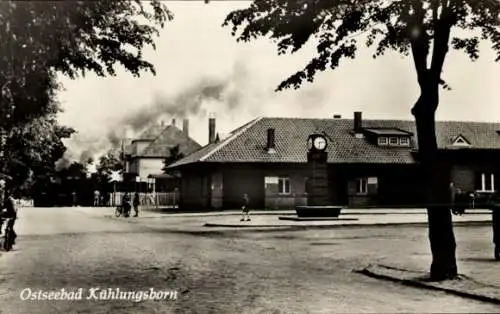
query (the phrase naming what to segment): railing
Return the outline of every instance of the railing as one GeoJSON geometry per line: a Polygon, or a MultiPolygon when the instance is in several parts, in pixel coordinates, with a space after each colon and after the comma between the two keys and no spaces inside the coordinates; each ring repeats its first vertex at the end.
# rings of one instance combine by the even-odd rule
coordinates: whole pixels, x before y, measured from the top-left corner
{"type": "Polygon", "coordinates": [[[15,201],[16,205],[20,207],[33,207],[34,205],[34,204],[33,200],[29,199],[18,199],[16,200],[15,201]]]}
{"type": "Polygon", "coordinates": [[[179,203],[180,196],[180,192],[161,192],[155,194],[155,205],[158,207],[168,207],[177,208],[179,203]]]}
{"type": "MultiPolygon", "coordinates": [[[[179,203],[180,196],[180,192],[159,192],[155,193],[139,193],[139,197],[141,206],[148,207],[166,207],[177,208],[179,203]]],[[[124,192],[116,192],[111,194],[109,206],[115,206],[120,205],[124,194],[124,192]]],[[[131,201],[133,201],[133,194],[129,193],[131,201]]]]}

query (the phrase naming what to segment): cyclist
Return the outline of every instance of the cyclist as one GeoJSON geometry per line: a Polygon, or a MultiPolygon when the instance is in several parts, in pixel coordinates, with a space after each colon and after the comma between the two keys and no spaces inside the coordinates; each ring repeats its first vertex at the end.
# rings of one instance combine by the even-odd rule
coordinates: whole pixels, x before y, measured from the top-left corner
{"type": "MultiPolygon", "coordinates": [[[[10,219],[8,220],[8,224],[6,227],[11,228],[13,233],[13,244],[15,244],[15,240],[17,237],[17,235],[14,230],[14,225],[17,218],[17,208],[14,199],[8,189],[5,192],[5,201],[4,201],[2,213],[1,218],[5,220],[6,219],[10,219]]],[[[0,222],[0,230],[2,229],[2,225],[4,221],[0,222]]]]}

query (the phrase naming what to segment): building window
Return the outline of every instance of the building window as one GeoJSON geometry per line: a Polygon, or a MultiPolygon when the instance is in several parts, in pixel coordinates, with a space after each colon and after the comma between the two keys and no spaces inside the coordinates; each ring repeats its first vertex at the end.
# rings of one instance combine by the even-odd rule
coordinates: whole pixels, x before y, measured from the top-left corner
{"type": "Polygon", "coordinates": [[[405,146],[409,146],[409,138],[405,137],[401,137],[400,140],[400,145],[405,146]]]}
{"type": "Polygon", "coordinates": [[[478,185],[479,191],[484,192],[491,192],[495,191],[494,177],[494,173],[480,173],[479,176],[480,174],[478,185]]]}
{"type": "Polygon", "coordinates": [[[290,178],[286,177],[279,177],[278,182],[279,195],[280,194],[289,194],[291,193],[290,182],[290,178]]]}
{"type": "Polygon", "coordinates": [[[390,137],[389,140],[389,144],[392,145],[398,145],[398,138],[396,137],[390,137]]]}
{"type": "Polygon", "coordinates": [[[388,141],[387,137],[379,137],[378,140],[378,144],[381,145],[387,145],[388,141]]]}
{"type": "Polygon", "coordinates": [[[367,184],[368,186],[367,178],[359,178],[357,179],[356,180],[356,193],[360,195],[366,195],[367,193],[367,184]]]}

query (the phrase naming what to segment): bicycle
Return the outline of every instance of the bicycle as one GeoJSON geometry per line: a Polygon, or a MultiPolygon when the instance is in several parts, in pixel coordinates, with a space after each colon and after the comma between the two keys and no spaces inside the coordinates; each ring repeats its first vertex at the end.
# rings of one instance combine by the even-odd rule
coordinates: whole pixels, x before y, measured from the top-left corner
{"type": "Polygon", "coordinates": [[[5,251],[10,251],[14,245],[14,241],[15,237],[14,238],[13,224],[12,222],[13,218],[8,218],[4,220],[5,226],[3,236],[3,241],[2,246],[5,251]]]}
{"type": "Polygon", "coordinates": [[[125,209],[123,205],[118,205],[115,209],[115,215],[116,217],[120,217],[122,214],[125,217],[129,217],[130,213],[130,206],[129,209],[125,209]]]}

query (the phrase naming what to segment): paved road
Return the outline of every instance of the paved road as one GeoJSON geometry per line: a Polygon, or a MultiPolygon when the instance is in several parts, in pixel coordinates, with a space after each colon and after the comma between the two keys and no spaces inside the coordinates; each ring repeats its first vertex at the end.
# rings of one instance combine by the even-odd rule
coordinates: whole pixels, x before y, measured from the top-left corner
{"type": "MultiPolygon", "coordinates": [[[[78,208],[24,208],[18,222],[19,242],[14,252],[0,252],[0,313],[324,313],[458,312],[498,312],[498,306],[469,300],[437,292],[420,290],[362,276],[351,270],[375,262],[396,263],[403,261],[424,268],[429,264],[428,247],[425,228],[409,227],[372,228],[368,227],[330,230],[238,230],[203,228],[204,217],[116,219],[111,217],[111,210],[106,213],[78,208]],[[175,289],[178,293],[178,300],[170,300],[133,302],[129,300],[22,301],[19,294],[26,288],[45,291],[65,289],[70,292],[83,287],[84,296],[94,287],[141,291],[153,288],[157,291],[175,289]]],[[[474,245],[466,239],[483,240],[488,247],[489,235],[487,227],[470,227],[457,230],[466,250],[458,255],[473,254],[474,245]]]]}

